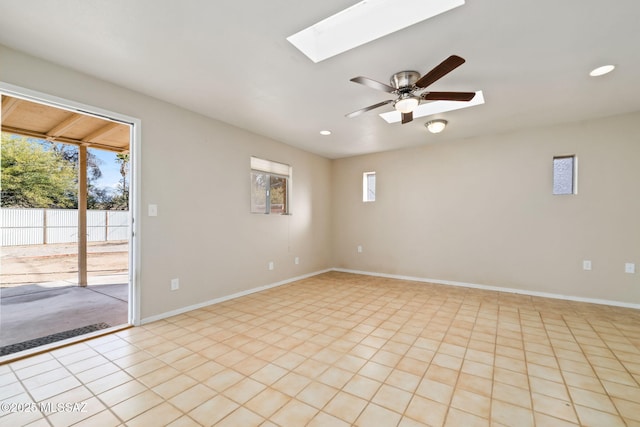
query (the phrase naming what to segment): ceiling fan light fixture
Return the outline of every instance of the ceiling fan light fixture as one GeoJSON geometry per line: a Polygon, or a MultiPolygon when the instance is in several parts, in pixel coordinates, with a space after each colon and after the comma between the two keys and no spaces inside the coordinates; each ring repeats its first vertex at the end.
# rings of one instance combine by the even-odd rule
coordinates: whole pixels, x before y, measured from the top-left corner
{"type": "Polygon", "coordinates": [[[442,132],[445,128],[448,122],[446,120],[442,119],[437,119],[427,122],[425,125],[429,131],[429,132],[434,133],[438,133],[442,132]]]}
{"type": "MultiPolygon", "coordinates": [[[[476,91],[476,94],[472,100],[468,102],[446,101],[434,101],[421,103],[413,112],[413,119],[423,117],[432,116],[459,109],[467,108],[484,104],[483,91],[476,91]]],[[[378,115],[388,123],[397,123],[401,121],[401,114],[397,111],[389,111],[378,115]]]]}
{"type": "Polygon", "coordinates": [[[410,97],[404,97],[398,100],[394,103],[394,107],[398,112],[403,113],[409,113],[413,112],[420,102],[418,98],[409,96],[410,97]]]}

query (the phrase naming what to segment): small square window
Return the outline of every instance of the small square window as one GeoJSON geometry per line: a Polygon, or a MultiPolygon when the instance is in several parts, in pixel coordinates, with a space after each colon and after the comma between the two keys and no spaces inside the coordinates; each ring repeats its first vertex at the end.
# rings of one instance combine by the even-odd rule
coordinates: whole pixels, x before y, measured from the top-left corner
{"type": "Polygon", "coordinates": [[[575,156],[561,156],[553,158],[553,195],[568,195],[577,194],[576,177],[576,160],[575,156]]]}
{"type": "Polygon", "coordinates": [[[365,172],[363,175],[363,202],[371,202],[375,201],[376,195],[376,172],[365,172]]]}

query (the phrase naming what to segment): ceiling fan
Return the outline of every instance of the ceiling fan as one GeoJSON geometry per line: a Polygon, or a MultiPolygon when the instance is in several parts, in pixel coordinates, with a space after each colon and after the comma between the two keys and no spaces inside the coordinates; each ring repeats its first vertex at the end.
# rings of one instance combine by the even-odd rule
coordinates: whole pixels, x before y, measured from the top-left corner
{"type": "Polygon", "coordinates": [[[397,95],[398,99],[384,101],[347,114],[346,118],[351,118],[376,108],[389,104],[393,104],[394,108],[402,114],[402,124],[413,121],[413,112],[422,100],[429,101],[443,100],[448,101],[471,101],[475,95],[475,92],[420,92],[464,63],[464,59],[456,55],[452,55],[421,77],[418,71],[403,71],[393,74],[390,79],[390,86],[362,76],[354,77],[350,81],[362,84],[368,87],[397,95]]]}

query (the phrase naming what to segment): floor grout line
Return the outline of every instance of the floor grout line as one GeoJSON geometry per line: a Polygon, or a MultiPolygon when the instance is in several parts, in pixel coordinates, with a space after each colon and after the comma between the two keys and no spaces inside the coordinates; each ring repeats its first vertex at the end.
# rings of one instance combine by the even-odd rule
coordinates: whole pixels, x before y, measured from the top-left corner
{"type": "MultiPolygon", "coordinates": [[[[315,425],[322,420],[340,418],[349,425],[358,425],[375,417],[381,426],[428,422],[438,425],[463,420],[499,425],[507,420],[533,426],[545,422],[593,423],[602,416],[612,425],[635,422],[633,396],[640,396],[637,367],[624,361],[640,351],[632,339],[634,321],[640,325],[640,313],[623,309],[482,290],[451,287],[338,272],[331,272],[302,280],[65,347],[32,359],[8,364],[5,381],[17,381],[33,400],[38,378],[26,382],[17,375],[20,368],[37,378],[52,360],[64,367],[65,378],[74,379],[81,385],[65,389],[46,400],[79,392],[105,407],[83,420],[84,424],[104,418],[132,425],[163,414],[179,423],[183,421],[231,423],[242,417],[282,425],[315,425]],[[608,364],[608,360],[599,354],[600,345],[631,379],[625,390],[635,393],[627,400],[607,395],[617,413],[603,412],[597,400],[587,413],[579,414],[572,390],[583,390],[582,399],[591,398],[587,386],[573,384],[563,364],[570,363],[573,350],[587,361],[591,377],[606,392],[603,375],[610,373],[615,384],[626,379],[611,370],[596,369],[594,363],[608,364]],[[566,407],[549,405],[553,392],[538,389],[545,381],[557,382],[571,406],[572,419],[566,407]],[[266,398],[277,398],[272,408],[265,408],[266,398]],[[219,415],[208,421],[203,416],[213,410],[219,415]],[[542,378],[547,373],[559,372],[558,378],[542,378]],[[324,390],[328,395],[314,395],[311,390],[324,390]],[[438,386],[451,395],[438,396],[438,386]],[[580,416],[596,417],[582,421],[580,416]]],[[[62,414],[48,414],[40,419],[47,424],[64,422],[62,414]]],[[[67,418],[75,422],[84,416],[76,414],[67,418]]],[[[0,425],[11,414],[0,413],[0,425]]]]}

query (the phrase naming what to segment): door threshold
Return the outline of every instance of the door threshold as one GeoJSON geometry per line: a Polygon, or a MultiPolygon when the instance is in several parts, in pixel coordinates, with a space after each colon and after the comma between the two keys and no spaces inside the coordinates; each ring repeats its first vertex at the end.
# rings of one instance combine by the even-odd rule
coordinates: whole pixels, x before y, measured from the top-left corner
{"type": "Polygon", "coordinates": [[[37,355],[49,352],[54,350],[72,345],[117,332],[133,327],[131,324],[122,324],[124,325],[115,326],[80,335],[70,338],[62,340],[17,352],[3,356],[0,356],[0,365],[6,364],[37,355]]]}

